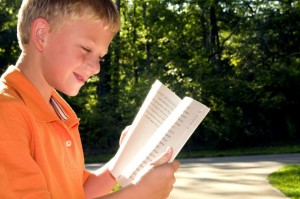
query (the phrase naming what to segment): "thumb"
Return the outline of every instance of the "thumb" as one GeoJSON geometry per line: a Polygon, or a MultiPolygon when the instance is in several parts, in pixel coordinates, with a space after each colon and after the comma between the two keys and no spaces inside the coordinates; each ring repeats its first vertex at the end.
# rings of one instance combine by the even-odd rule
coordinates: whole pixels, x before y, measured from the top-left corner
{"type": "Polygon", "coordinates": [[[169,146],[163,154],[161,154],[161,155],[158,159],[152,162],[151,165],[153,165],[155,167],[169,162],[172,157],[173,153],[173,149],[170,147],[169,146]]]}

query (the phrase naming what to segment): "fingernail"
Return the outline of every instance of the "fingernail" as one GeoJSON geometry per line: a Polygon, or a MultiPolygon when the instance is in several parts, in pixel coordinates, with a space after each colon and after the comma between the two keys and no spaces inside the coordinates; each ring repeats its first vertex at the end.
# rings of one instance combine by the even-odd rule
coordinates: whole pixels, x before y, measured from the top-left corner
{"type": "Polygon", "coordinates": [[[172,152],[172,148],[170,146],[166,148],[168,149],[166,150],[167,152],[167,154],[171,154],[172,152]]]}

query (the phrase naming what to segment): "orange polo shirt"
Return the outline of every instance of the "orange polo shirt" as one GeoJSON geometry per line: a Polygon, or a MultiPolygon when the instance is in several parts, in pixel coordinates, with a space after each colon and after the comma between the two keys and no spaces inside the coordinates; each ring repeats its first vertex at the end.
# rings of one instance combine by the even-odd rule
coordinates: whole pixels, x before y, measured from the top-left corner
{"type": "Polygon", "coordinates": [[[9,67],[6,73],[1,77],[0,86],[0,198],[15,198],[42,199],[46,198],[59,199],[80,199],[85,198],[84,194],[83,185],[89,174],[84,168],[84,159],[80,137],[78,130],[79,120],[74,112],[60,96],[57,92],[53,91],[52,97],[61,107],[63,111],[68,117],[65,121],[61,120],[49,107],[49,103],[44,100],[38,91],[28,79],[19,71],[14,67],[9,67]]]}

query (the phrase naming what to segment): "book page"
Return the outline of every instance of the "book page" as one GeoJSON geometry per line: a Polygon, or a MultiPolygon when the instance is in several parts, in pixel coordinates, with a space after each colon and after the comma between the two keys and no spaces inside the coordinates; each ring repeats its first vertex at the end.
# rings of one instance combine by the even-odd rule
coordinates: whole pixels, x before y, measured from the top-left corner
{"type": "Polygon", "coordinates": [[[152,167],[151,163],[159,157],[166,151],[168,147],[172,147],[173,151],[173,155],[170,161],[173,161],[186,142],[210,110],[209,108],[199,102],[192,99],[193,98],[186,97],[176,108],[167,120],[163,124],[147,142],[144,147],[140,150],[138,154],[127,167],[123,170],[123,179],[119,182],[125,186],[131,183],[135,183],[152,167]]]}
{"type": "Polygon", "coordinates": [[[109,168],[112,174],[118,180],[123,169],[130,163],[132,158],[136,156],[137,150],[141,149],[150,138],[153,134],[163,123],[170,114],[175,108],[181,100],[177,95],[157,80],[156,80],[148,94],[143,104],[133,122],[125,138],[109,168]]]}

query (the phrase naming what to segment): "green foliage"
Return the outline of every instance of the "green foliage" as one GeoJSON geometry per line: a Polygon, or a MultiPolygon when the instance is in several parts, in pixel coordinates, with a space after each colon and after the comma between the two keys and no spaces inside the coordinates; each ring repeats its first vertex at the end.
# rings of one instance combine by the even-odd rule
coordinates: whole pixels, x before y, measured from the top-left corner
{"type": "Polygon", "coordinates": [[[286,165],[277,171],[269,175],[268,179],[271,184],[275,187],[281,191],[287,196],[292,199],[299,199],[300,197],[300,165],[286,165]]]}
{"type": "Polygon", "coordinates": [[[0,18],[0,72],[4,71],[8,65],[16,63],[15,62],[20,52],[18,45],[16,31],[17,15],[16,17],[17,10],[20,5],[20,1],[15,0],[17,1],[0,1],[0,11],[1,9],[0,18]]]}
{"type": "MultiPolygon", "coordinates": [[[[185,147],[186,151],[203,148],[214,149],[226,149],[234,147],[246,147],[272,145],[279,143],[299,143],[300,139],[298,114],[300,110],[299,104],[300,70],[300,31],[300,5],[298,1],[270,1],[188,0],[155,0],[137,1],[123,0],[120,5],[120,11],[123,23],[121,30],[115,38],[103,63],[100,74],[89,82],[75,98],[66,98],[81,118],[80,128],[85,152],[92,154],[116,150],[120,133],[133,119],[155,79],[159,79],[182,97],[188,95],[201,101],[212,109],[185,147]]],[[[18,53],[16,41],[16,12],[20,1],[2,1],[0,7],[3,11],[0,15],[0,62],[2,67],[15,62],[18,53]]]]}

